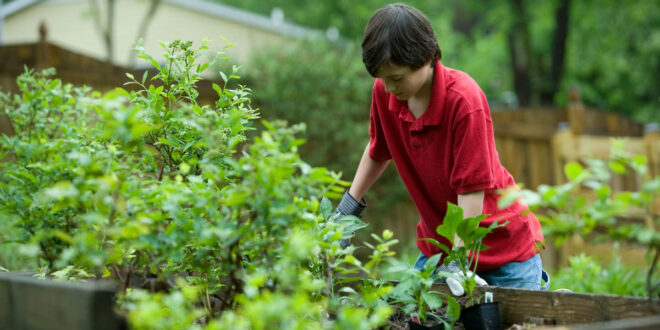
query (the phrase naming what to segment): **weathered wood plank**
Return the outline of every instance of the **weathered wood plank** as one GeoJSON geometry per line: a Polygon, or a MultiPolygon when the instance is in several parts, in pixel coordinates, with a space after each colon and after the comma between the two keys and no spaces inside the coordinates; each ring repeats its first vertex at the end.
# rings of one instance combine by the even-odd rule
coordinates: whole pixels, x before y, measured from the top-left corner
{"type": "Polygon", "coordinates": [[[79,282],[63,282],[37,279],[30,276],[7,274],[0,274],[0,325],[0,329],[19,329],[23,330],[40,329],[101,329],[114,330],[123,328],[120,318],[115,315],[113,310],[115,286],[108,282],[99,281],[79,282]]]}
{"type": "Polygon", "coordinates": [[[532,123],[521,125],[520,123],[512,122],[499,122],[493,123],[494,127],[494,134],[497,136],[503,136],[526,140],[536,140],[547,141],[551,139],[554,133],[554,127],[544,123],[532,123]]]}
{"type": "MultiPolygon", "coordinates": [[[[478,287],[475,292],[480,297],[487,291],[493,292],[494,300],[499,303],[501,321],[506,325],[516,324],[563,325],[602,322],[630,318],[635,318],[653,316],[660,316],[660,300],[651,301],[645,298],[611,295],[574,293],[570,292],[540,291],[495,287],[478,287]],[[658,311],[654,310],[654,304],[658,311]]],[[[435,284],[432,289],[451,294],[446,284],[435,284]]]]}
{"type": "Polygon", "coordinates": [[[539,327],[534,329],[543,330],[622,330],[626,329],[645,330],[655,330],[660,329],[660,316],[649,316],[651,317],[631,318],[605,322],[601,322],[586,324],[579,324],[567,326],[547,327],[539,327]]]}

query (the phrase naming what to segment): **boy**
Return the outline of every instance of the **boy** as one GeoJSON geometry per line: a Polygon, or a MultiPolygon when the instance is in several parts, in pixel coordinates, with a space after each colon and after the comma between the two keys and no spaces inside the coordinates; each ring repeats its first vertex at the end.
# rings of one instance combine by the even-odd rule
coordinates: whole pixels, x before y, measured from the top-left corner
{"type": "MultiPolygon", "coordinates": [[[[421,219],[417,226],[417,246],[421,252],[414,268],[422,269],[428,258],[440,252],[439,248],[419,239],[432,238],[449,246],[448,241],[436,234],[436,228],[444,218],[447,202],[451,202],[463,208],[465,218],[485,214],[490,214],[480,225],[487,226],[497,219],[509,221],[508,225],[496,230],[484,239],[484,244],[490,247],[480,253],[477,271],[479,284],[534,289],[547,289],[548,279],[542,268],[538,247],[543,241],[540,223],[524,204],[516,203],[502,211],[497,208],[498,190],[516,185],[513,178],[500,163],[495,147],[491,116],[486,98],[476,82],[465,73],[445,67],[440,63],[441,53],[435,35],[427,18],[415,8],[402,4],[390,4],[376,11],[367,24],[362,45],[364,63],[368,72],[376,78],[373,89],[369,131],[370,141],[364,151],[351,187],[345,194],[337,209],[338,213],[360,216],[366,204],[362,198],[392,159],[417,209],[421,219]],[[541,286],[541,278],[546,280],[546,286],[541,286]]],[[[462,295],[459,283],[448,280],[453,294],[462,295]]],[[[450,264],[449,271],[457,272],[456,264],[450,264]]]]}

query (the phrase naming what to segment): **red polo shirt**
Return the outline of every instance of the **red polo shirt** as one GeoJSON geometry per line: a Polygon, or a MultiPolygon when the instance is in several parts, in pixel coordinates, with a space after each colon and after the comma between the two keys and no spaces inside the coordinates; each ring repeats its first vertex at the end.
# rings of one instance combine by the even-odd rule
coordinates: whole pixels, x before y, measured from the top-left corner
{"type": "MultiPolygon", "coordinates": [[[[497,208],[498,190],[515,185],[514,179],[500,163],[496,149],[489,107],[485,96],[475,81],[465,73],[445,67],[438,61],[435,66],[433,85],[429,106],[423,115],[415,120],[405,101],[398,101],[395,96],[385,92],[384,86],[380,79],[375,80],[372,95],[369,156],[377,162],[392,159],[416,207],[421,219],[417,226],[417,238],[432,238],[449,245],[448,241],[435,232],[445,215],[447,202],[457,203],[457,195],[479,190],[485,190],[483,213],[491,215],[482,221],[481,226],[488,226],[496,219],[509,220],[508,225],[493,232],[484,239],[484,244],[490,247],[479,254],[478,271],[493,269],[513,261],[524,261],[539,252],[536,242],[543,242],[540,223],[531,212],[521,214],[528,208],[519,202],[503,210],[497,208]]],[[[417,247],[429,257],[441,251],[430,243],[418,240],[417,247]]]]}

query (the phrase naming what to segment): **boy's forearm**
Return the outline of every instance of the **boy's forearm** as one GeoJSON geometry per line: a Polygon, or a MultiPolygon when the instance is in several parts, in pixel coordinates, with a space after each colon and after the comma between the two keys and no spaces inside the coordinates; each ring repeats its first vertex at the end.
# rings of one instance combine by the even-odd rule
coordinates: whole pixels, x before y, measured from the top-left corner
{"type": "Polygon", "coordinates": [[[362,199],[368,190],[380,176],[390,162],[389,160],[381,162],[378,162],[372,159],[369,155],[369,144],[367,144],[361,159],[354,179],[349,191],[352,197],[358,201],[362,199]]]}
{"type": "MultiPolygon", "coordinates": [[[[463,210],[463,218],[470,218],[478,216],[483,214],[484,194],[484,189],[464,194],[459,194],[457,202],[458,206],[463,210]]],[[[463,244],[458,237],[455,237],[455,241],[459,246],[463,246],[463,244]]]]}

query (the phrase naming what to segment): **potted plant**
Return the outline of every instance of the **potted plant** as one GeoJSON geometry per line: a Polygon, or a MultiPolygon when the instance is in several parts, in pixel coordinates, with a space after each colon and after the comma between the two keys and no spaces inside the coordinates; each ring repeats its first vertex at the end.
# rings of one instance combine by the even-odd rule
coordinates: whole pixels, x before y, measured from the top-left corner
{"type": "MultiPolygon", "coordinates": [[[[463,209],[454,204],[448,203],[447,211],[443,223],[436,229],[438,234],[449,240],[451,247],[432,239],[423,239],[439,247],[446,255],[442,267],[435,275],[442,278],[455,279],[463,288],[468,299],[467,304],[460,312],[460,320],[466,329],[500,329],[499,312],[496,302],[492,302],[492,295],[483,301],[479,297],[475,297],[474,290],[477,284],[476,275],[472,270],[477,268],[480,251],[489,248],[483,244],[483,240],[487,234],[498,228],[505,226],[508,222],[501,224],[495,221],[487,227],[479,226],[480,222],[489,215],[484,215],[463,219],[463,209]],[[456,238],[463,242],[461,246],[456,238]],[[471,252],[473,258],[467,258],[471,252]]],[[[434,256],[426,264],[437,265],[438,258],[434,256]]]]}

